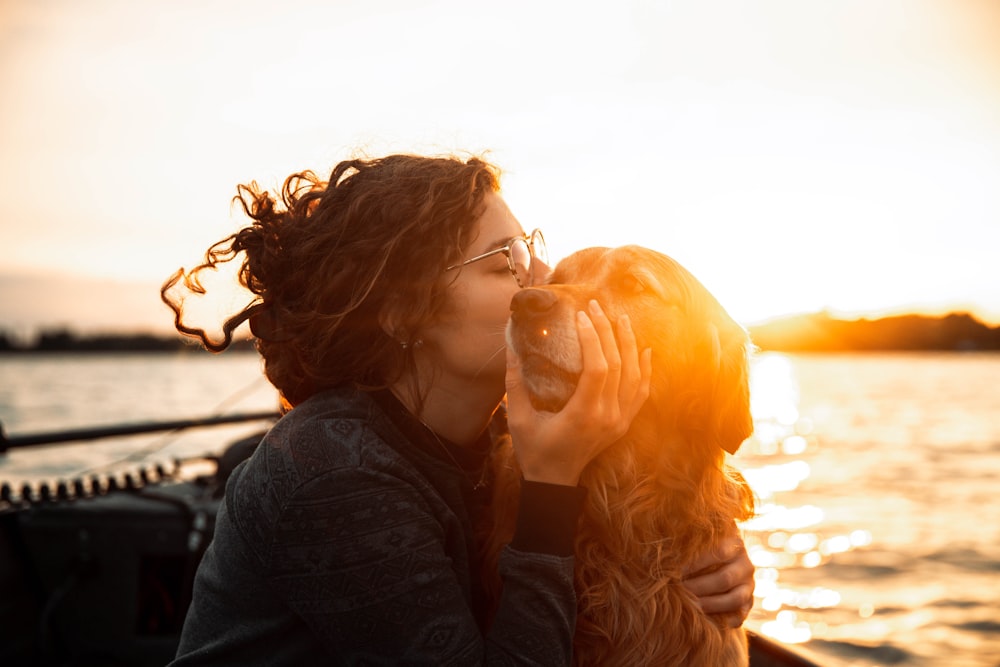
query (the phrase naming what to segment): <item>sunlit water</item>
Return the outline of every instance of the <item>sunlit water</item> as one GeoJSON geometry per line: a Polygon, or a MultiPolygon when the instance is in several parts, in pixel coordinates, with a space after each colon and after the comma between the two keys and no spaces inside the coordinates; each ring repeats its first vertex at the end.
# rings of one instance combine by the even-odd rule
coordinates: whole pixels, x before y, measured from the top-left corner
{"type": "Polygon", "coordinates": [[[935,355],[931,354],[794,356],[764,353],[754,367],[752,392],[756,432],[736,460],[759,495],[759,516],[746,524],[752,559],[758,567],[757,602],[749,624],[765,634],[790,642],[801,642],[830,664],[1000,666],[1000,504],[996,499],[1000,479],[1000,355],[935,355]]]}
{"type": "MultiPolygon", "coordinates": [[[[1000,451],[1000,354],[790,355],[767,353],[756,359],[753,375],[753,406],[757,431],[735,459],[759,496],[759,515],[745,525],[748,545],[758,570],[757,601],[747,625],[759,632],[793,644],[825,665],[946,665],[950,667],[998,667],[1000,657],[1000,451]]],[[[259,361],[251,354],[210,355],[192,352],[178,355],[0,356],[0,419],[9,435],[77,427],[206,416],[211,414],[275,409],[275,393],[261,376],[259,361]]],[[[0,481],[54,480],[206,453],[220,453],[227,442],[258,429],[257,424],[48,447],[26,448],[0,458],[0,481]]]]}
{"type": "MultiPolygon", "coordinates": [[[[217,356],[194,350],[176,354],[136,354],[0,355],[0,420],[8,436],[77,428],[198,418],[212,415],[277,410],[276,392],[263,376],[260,358],[250,353],[228,353],[217,356]]],[[[85,442],[64,446],[33,447],[14,451],[0,461],[0,479],[14,484],[33,479],[58,479],[113,470],[115,464],[168,463],[176,458],[221,453],[230,441],[261,429],[258,423],[85,442]]]]}

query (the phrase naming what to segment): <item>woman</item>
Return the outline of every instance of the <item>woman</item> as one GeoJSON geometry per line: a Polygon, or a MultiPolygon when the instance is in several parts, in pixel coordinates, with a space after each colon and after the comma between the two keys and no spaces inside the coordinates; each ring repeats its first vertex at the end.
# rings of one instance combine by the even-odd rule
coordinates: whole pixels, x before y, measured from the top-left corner
{"type": "MultiPolygon", "coordinates": [[[[518,368],[505,356],[504,329],[513,293],[548,272],[541,233],[526,235],[499,195],[498,170],[482,160],[394,155],[380,159],[342,161],[325,183],[307,171],[286,180],[280,203],[254,185],[240,186],[238,199],[253,223],[210,249],[203,264],[190,273],[178,272],[162,288],[163,299],[174,309],[176,327],[214,350],[225,349],[236,326],[249,319],[268,377],[291,410],[271,429],[253,455],[230,476],[213,540],[201,564],[175,664],[415,663],[464,665],[494,662],[569,663],[574,626],[573,541],[583,490],[575,486],[584,466],[623,433],[649,393],[649,351],[639,352],[626,320],[611,324],[596,303],[577,319],[585,369],[574,399],[559,413],[535,413],[520,386],[518,368]],[[500,561],[505,590],[499,602],[485,599],[478,572],[475,533],[489,486],[486,458],[494,438],[509,430],[524,476],[517,533],[500,561]],[[256,299],[224,324],[222,342],[184,323],[183,291],[204,293],[198,274],[243,253],[240,278],[256,299]],[[506,392],[509,423],[497,412],[506,392]]],[[[711,573],[688,582],[707,610],[742,622],[752,600],[752,567],[736,539],[704,558],[711,573]]]]}

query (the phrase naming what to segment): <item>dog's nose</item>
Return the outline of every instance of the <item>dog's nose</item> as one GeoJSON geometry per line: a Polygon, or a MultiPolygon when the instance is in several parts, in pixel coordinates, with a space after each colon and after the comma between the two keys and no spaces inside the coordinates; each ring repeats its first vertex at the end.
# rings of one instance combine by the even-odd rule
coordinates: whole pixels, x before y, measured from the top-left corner
{"type": "Polygon", "coordinates": [[[517,292],[513,298],[510,306],[513,316],[528,316],[544,314],[550,310],[557,300],[556,295],[549,291],[540,289],[526,288],[517,292]]]}

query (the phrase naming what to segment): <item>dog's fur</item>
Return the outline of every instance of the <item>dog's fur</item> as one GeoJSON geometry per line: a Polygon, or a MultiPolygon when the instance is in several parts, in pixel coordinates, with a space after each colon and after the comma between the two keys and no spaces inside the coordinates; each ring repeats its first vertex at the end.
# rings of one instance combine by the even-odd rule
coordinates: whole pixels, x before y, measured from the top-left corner
{"type": "MultiPolygon", "coordinates": [[[[574,652],[577,665],[747,665],[746,634],[704,614],[695,599],[681,584],[683,573],[720,538],[732,532],[734,521],[748,519],[753,510],[752,494],[740,475],[725,464],[725,451],[733,453],[752,432],[748,382],[749,337],[699,282],[673,259],[637,245],[613,249],[589,248],[562,260],[545,286],[522,290],[513,300],[507,341],[520,359],[525,385],[537,409],[558,411],[575,390],[582,364],[574,317],[596,298],[612,322],[627,312],[640,349],[652,348],[653,373],[650,396],[624,438],[610,446],[585,469],[580,483],[589,490],[575,546],[578,616],[574,652]]],[[[492,565],[513,532],[519,474],[510,447],[499,450],[494,461],[494,526],[485,548],[487,564],[492,565]]],[[[500,582],[487,582],[498,595],[500,582]]]]}

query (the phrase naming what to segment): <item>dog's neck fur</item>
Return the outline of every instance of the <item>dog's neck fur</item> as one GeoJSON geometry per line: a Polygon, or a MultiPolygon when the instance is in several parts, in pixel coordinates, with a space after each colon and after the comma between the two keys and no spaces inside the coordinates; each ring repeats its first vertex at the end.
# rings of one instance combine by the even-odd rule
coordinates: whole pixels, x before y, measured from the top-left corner
{"type": "Polygon", "coordinates": [[[589,491],[577,538],[576,586],[579,598],[579,612],[575,646],[589,664],[693,664],[697,656],[685,654],[687,647],[720,645],[720,639],[706,622],[695,598],[680,585],[685,571],[697,555],[705,553],[732,528],[733,517],[749,518],[749,495],[726,471],[721,448],[709,456],[695,454],[706,449],[677,438],[665,441],[654,432],[631,439],[629,449],[651,452],[646,461],[635,460],[613,446],[587,469],[581,482],[589,491]],[[666,633],[649,632],[656,627],[682,629],[688,636],[682,642],[666,633]],[[627,614],[617,608],[629,599],[627,614]]]}

